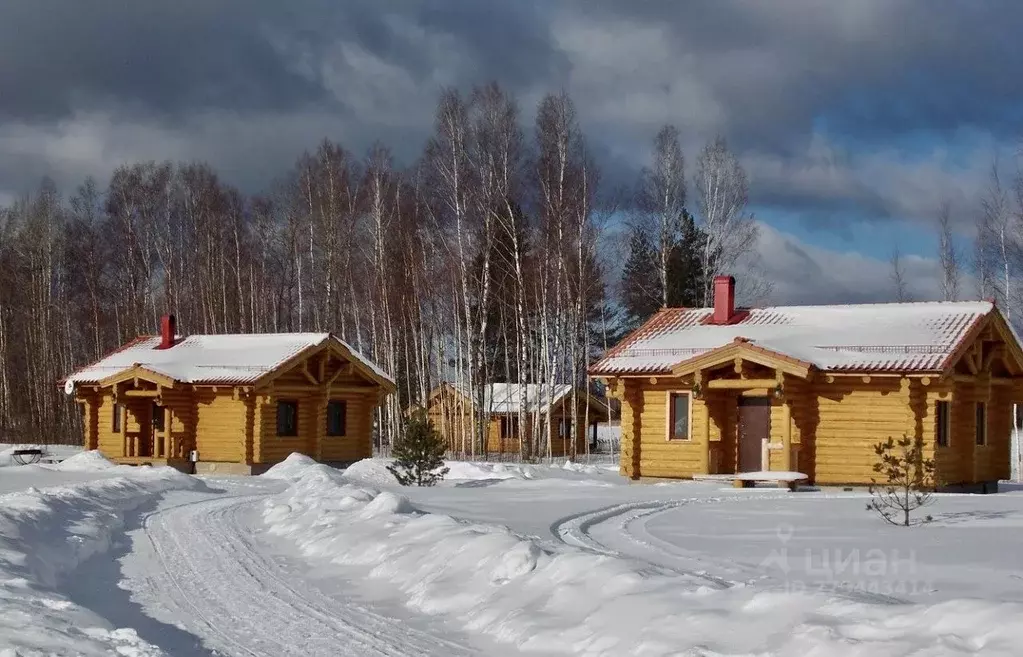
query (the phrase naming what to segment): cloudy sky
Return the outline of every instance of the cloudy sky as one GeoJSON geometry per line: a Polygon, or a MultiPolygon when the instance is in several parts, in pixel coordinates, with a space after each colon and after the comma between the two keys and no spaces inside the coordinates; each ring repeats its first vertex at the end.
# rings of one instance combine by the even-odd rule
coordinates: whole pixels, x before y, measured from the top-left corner
{"type": "Polygon", "coordinates": [[[407,162],[419,153],[430,128],[437,91],[448,84],[464,88],[494,79],[516,94],[528,118],[542,94],[565,88],[575,100],[592,149],[610,178],[628,180],[643,165],[653,135],[666,121],[680,126],[691,162],[702,142],[719,132],[727,137],[749,171],[753,209],[764,225],[760,249],[779,302],[887,300],[892,294],[887,261],[895,243],[905,255],[914,297],[934,296],[933,221],[941,200],[952,202],[964,240],[994,156],[1009,162],[1023,135],[1023,3],[1013,0],[645,0],[641,3],[612,0],[134,0],[29,0],[0,4],[0,203],[32,190],[46,174],[67,191],[89,174],[104,179],[117,164],[144,159],[207,160],[229,181],[248,191],[258,190],[326,136],[359,153],[379,138],[407,162]]]}

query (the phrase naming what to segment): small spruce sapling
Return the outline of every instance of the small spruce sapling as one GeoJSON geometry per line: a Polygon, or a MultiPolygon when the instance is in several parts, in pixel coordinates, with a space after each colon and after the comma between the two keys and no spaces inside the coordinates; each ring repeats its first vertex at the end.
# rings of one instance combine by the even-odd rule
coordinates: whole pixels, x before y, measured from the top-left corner
{"type": "Polygon", "coordinates": [[[402,486],[432,486],[443,479],[448,470],[444,465],[443,458],[446,448],[445,443],[423,410],[418,410],[410,419],[406,426],[404,435],[391,452],[395,463],[386,467],[402,486]]]}
{"type": "MultiPolygon", "coordinates": [[[[899,526],[911,526],[911,512],[930,503],[936,485],[934,461],[924,458],[923,438],[911,438],[906,434],[896,443],[891,437],[873,446],[878,459],[872,469],[884,478],[881,482],[873,478],[869,488],[872,498],[866,509],[877,513],[889,523],[899,526]]],[[[926,516],[922,522],[931,522],[931,516],[926,516]]]]}

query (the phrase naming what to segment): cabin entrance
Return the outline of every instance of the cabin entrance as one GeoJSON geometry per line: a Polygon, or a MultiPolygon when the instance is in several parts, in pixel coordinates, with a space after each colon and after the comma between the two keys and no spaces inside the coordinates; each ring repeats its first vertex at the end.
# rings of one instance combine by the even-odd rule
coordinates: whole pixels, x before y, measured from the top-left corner
{"type": "Polygon", "coordinates": [[[764,440],[769,440],[771,403],[768,397],[739,397],[737,408],[738,412],[737,432],[738,440],[738,463],[737,472],[757,472],[768,468],[768,464],[762,463],[762,445],[764,440]]]}

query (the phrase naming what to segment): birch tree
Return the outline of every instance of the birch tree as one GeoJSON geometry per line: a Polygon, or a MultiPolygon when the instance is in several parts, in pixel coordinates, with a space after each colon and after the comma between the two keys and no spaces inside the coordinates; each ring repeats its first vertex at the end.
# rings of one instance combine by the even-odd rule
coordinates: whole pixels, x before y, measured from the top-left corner
{"type": "Polygon", "coordinates": [[[893,287],[895,299],[899,302],[904,302],[909,300],[907,288],[906,274],[901,252],[897,244],[893,249],[890,259],[890,267],[891,265],[890,277],[893,287]]]}
{"type": "Polygon", "coordinates": [[[1005,311],[1007,317],[1011,318],[1013,307],[1015,303],[1013,280],[1016,275],[1016,265],[1020,260],[1020,240],[1018,216],[1013,210],[1008,192],[1003,185],[998,163],[994,162],[991,167],[988,186],[981,200],[981,207],[977,239],[977,258],[984,277],[991,273],[990,283],[996,300],[1005,311]]]}
{"type": "Polygon", "coordinates": [[[748,201],[748,184],[747,175],[723,137],[718,137],[705,146],[698,157],[695,177],[698,217],[706,238],[701,261],[701,269],[704,277],[703,290],[703,301],[705,306],[712,304],[712,283],[714,275],[729,273],[746,257],[751,255],[756,247],[759,234],[758,227],[752,216],[745,211],[748,201]]]}
{"type": "Polygon", "coordinates": [[[951,204],[946,200],[941,203],[938,213],[938,250],[941,279],[942,300],[953,301],[958,300],[960,291],[961,269],[961,257],[955,241],[952,224],[951,204]]]}
{"type": "Polygon", "coordinates": [[[671,258],[682,238],[686,220],[686,183],[683,152],[680,144],[678,128],[667,124],[657,134],[653,143],[652,166],[644,172],[638,202],[642,211],[653,218],[656,226],[656,260],[662,308],[669,306],[669,271],[671,258]]]}

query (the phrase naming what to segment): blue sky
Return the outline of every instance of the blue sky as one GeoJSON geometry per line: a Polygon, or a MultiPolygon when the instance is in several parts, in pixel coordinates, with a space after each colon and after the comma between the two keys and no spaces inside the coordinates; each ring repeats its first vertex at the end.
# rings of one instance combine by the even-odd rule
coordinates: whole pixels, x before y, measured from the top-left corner
{"type": "Polygon", "coordinates": [[[996,154],[1009,172],[1023,132],[1023,97],[1018,80],[1023,61],[1023,3],[1013,0],[859,0],[850,3],[831,0],[647,0],[637,4],[611,0],[396,0],[384,3],[373,0],[221,0],[215,3],[33,0],[0,5],[0,203],[35,189],[44,174],[69,191],[89,174],[103,180],[121,163],[143,160],[207,160],[229,181],[248,191],[264,189],[305,151],[328,137],[361,154],[377,139],[391,146],[400,162],[416,158],[431,130],[437,94],[445,85],[465,89],[494,79],[518,98],[527,126],[542,94],[563,89],[573,97],[589,146],[609,184],[631,185],[647,160],[653,136],[665,122],[679,126],[689,163],[708,139],[724,134],[746,168],[751,182],[751,208],[765,224],[760,248],[778,303],[888,299],[893,291],[885,268],[894,245],[912,258],[907,269],[915,298],[936,295],[933,225],[940,202],[949,200],[963,244],[970,238],[988,171],[996,154]]]}

